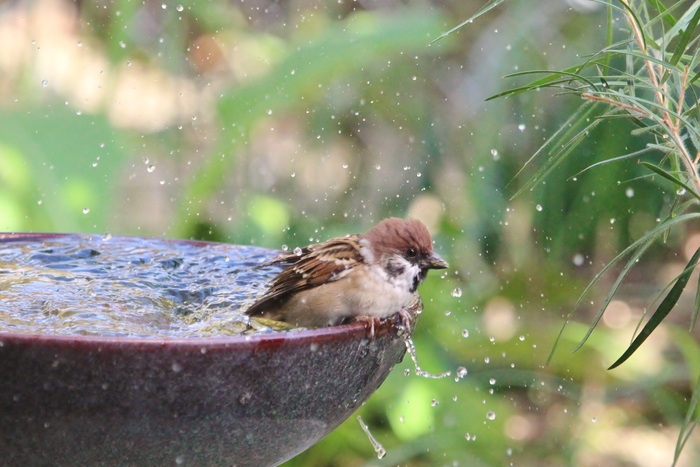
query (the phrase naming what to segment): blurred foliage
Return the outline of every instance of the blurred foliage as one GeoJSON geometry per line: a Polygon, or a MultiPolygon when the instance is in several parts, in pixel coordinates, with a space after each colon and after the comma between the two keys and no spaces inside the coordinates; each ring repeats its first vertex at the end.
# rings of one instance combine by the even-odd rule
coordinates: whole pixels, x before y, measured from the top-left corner
{"type": "MultiPolygon", "coordinates": [[[[543,183],[512,198],[541,166],[537,158],[516,175],[535,152],[580,106],[577,98],[558,98],[548,89],[487,102],[487,98],[522,82],[503,76],[526,69],[563,69],[606,46],[607,10],[595,1],[556,1],[538,9],[523,1],[505,2],[441,41],[430,42],[473,14],[482,6],[456,0],[424,2],[213,0],[206,2],[25,0],[0,4],[0,230],[73,231],[199,238],[280,248],[365,230],[388,215],[420,217],[433,231],[437,249],[453,267],[442,275],[433,274],[421,288],[425,304],[414,338],[422,368],[432,372],[452,371],[452,377],[437,381],[416,376],[407,357],[359,412],[389,454],[379,461],[354,416],[319,444],[285,465],[669,465],[700,366],[698,342],[675,323],[686,324],[688,314],[665,322],[621,369],[605,370],[624,350],[647,302],[681,271],[700,242],[692,224],[682,225],[648,251],[641,266],[633,270],[587,345],[573,355],[561,351],[549,366],[544,364],[561,325],[588,281],[618,253],[667,214],[675,189],[650,177],[631,159],[579,173],[594,163],[643,148],[645,142],[630,137],[631,123],[620,120],[595,128],[543,183]],[[455,381],[457,367],[466,367],[468,375],[455,381]]],[[[588,327],[574,320],[563,335],[560,349],[573,349],[588,327]]],[[[677,465],[695,465],[700,454],[690,441],[677,465]]],[[[611,282],[605,276],[593,290],[591,300],[600,304],[611,282]]],[[[597,310],[586,302],[577,309],[576,320],[587,323],[597,310]]],[[[681,297],[679,309],[692,309],[693,293],[681,297]]]]}

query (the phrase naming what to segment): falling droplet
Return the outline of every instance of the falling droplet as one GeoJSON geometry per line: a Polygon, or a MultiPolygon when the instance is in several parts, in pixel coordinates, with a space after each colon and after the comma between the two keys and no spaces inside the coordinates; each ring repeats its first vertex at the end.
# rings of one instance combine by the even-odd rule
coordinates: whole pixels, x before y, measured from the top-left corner
{"type": "Polygon", "coordinates": [[[461,288],[458,287],[454,289],[453,290],[451,293],[452,297],[458,298],[462,296],[462,292],[461,288]]]}
{"type": "Polygon", "coordinates": [[[371,433],[367,425],[363,422],[362,418],[358,414],[357,418],[363,431],[364,431],[373,447],[376,453],[378,458],[381,459],[385,457],[386,453],[385,449],[374,437],[371,433]]]}

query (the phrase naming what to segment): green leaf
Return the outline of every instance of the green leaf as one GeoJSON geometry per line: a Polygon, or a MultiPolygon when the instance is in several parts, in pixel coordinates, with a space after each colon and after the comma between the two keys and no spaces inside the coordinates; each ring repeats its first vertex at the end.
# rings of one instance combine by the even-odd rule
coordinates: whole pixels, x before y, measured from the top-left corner
{"type": "MultiPolygon", "coordinates": [[[[556,142],[569,140],[569,153],[575,146],[573,139],[568,137],[579,123],[586,121],[598,106],[594,103],[590,102],[584,102],[559,128],[554,134],[543,143],[540,147],[523,165],[514,178],[514,181],[531,162],[543,152],[553,146],[557,148],[553,155],[550,151],[550,159],[513,195],[513,199],[523,192],[530,189],[549,173],[558,164],[564,159],[558,156],[564,151],[562,145],[554,144],[556,142]]],[[[597,120],[586,127],[590,129],[597,125],[597,120]]],[[[578,133],[580,136],[583,132],[578,133]]]]}
{"type": "Polygon", "coordinates": [[[607,369],[614,369],[629,358],[658,326],[674,307],[678,301],[689,280],[690,276],[697,264],[700,257],[700,248],[698,248],[683,272],[679,277],[676,282],[642,330],[619,359],[607,369]]]}
{"type": "Polygon", "coordinates": [[[472,16],[466,20],[462,22],[448,31],[442,34],[429,43],[432,44],[455,32],[460,29],[464,26],[472,22],[476,19],[480,17],[499,5],[506,0],[492,0],[479,10],[472,16]]]}
{"type": "Polygon", "coordinates": [[[693,417],[698,408],[698,404],[700,403],[700,379],[699,377],[693,389],[693,394],[689,406],[687,410],[685,419],[681,427],[677,441],[674,456],[673,466],[675,466],[681,453],[683,448],[690,437],[690,436],[700,420],[700,415],[693,417]]]}
{"type": "Polygon", "coordinates": [[[589,85],[592,91],[598,91],[597,85],[587,78],[573,71],[579,69],[579,67],[571,67],[563,71],[541,70],[534,70],[509,74],[504,77],[508,78],[522,76],[533,74],[547,74],[550,75],[532,82],[524,86],[520,87],[491,96],[486,99],[486,102],[503,96],[520,93],[532,89],[552,86],[554,82],[559,83],[563,81],[569,82],[575,79],[583,82],[589,85]],[[567,77],[573,79],[562,80],[562,77],[567,77]]]}
{"type": "MultiPolygon", "coordinates": [[[[676,224],[700,218],[700,213],[692,213],[680,215],[675,215],[672,213],[668,218],[627,247],[608,263],[603,268],[591,281],[583,291],[573,308],[569,313],[565,321],[556,338],[547,360],[547,365],[551,361],[563,334],[564,329],[570,321],[576,309],[592,286],[601,278],[604,273],[620,260],[629,254],[635,252],[633,259],[640,256],[653,242],[658,236],[676,224]]],[[[589,337],[599,320],[605,310],[601,308],[585,336],[576,348],[577,349],[581,347],[589,337]]],[[[624,276],[635,263],[630,260],[616,281],[617,287],[624,276]]],[[[614,285],[607,297],[612,297],[618,288],[614,285]]],[[[609,304],[609,299],[605,299],[609,304]]]]}
{"type": "Polygon", "coordinates": [[[599,166],[623,160],[636,157],[641,155],[652,151],[652,148],[646,147],[646,148],[626,154],[621,156],[615,157],[598,162],[588,166],[571,177],[577,177],[589,170],[599,166]]]}
{"type": "Polygon", "coordinates": [[[688,22],[684,32],[683,32],[672,57],[670,60],[671,65],[675,66],[683,55],[694,33],[700,19],[700,8],[698,8],[698,3],[695,6],[695,12],[691,20],[688,22]]]}
{"type": "Polygon", "coordinates": [[[690,194],[696,198],[696,199],[700,200],[700,195],[694,191],[692,187],[681,181],[668,172],[653,164],[646,162],[641,162],[641,166],[642,165],[650,170],[663,177],[669,180],[673,183],[682,187],[690,194]]]}

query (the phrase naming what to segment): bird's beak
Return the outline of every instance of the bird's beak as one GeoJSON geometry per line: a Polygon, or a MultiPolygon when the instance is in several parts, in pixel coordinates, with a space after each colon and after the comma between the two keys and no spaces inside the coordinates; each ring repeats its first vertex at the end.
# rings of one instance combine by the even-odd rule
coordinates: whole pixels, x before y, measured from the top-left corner
{"type": "Polygon", "coordinates": [[[449,267],[449,264],[438,255],[438,254],[434,251],[422,259],[421,264],[422,268],[427,269],[445,269],[449,267]]]}

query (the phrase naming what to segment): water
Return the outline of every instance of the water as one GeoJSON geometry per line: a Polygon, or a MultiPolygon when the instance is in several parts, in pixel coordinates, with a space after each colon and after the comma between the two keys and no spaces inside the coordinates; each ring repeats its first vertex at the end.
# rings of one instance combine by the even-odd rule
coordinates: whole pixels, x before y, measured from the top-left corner
{"type": "Polygon", "coordinates": [[[267,282],[280,270],[276,268],[254,269],[255,265],[272,257],[274,252],[260,248],[218,244],[104,236],[71,236],[0,243],[0,332],[38,334],[155,337],[205,337],[270,331],[241,313],[264,292],[267,282]]]}

